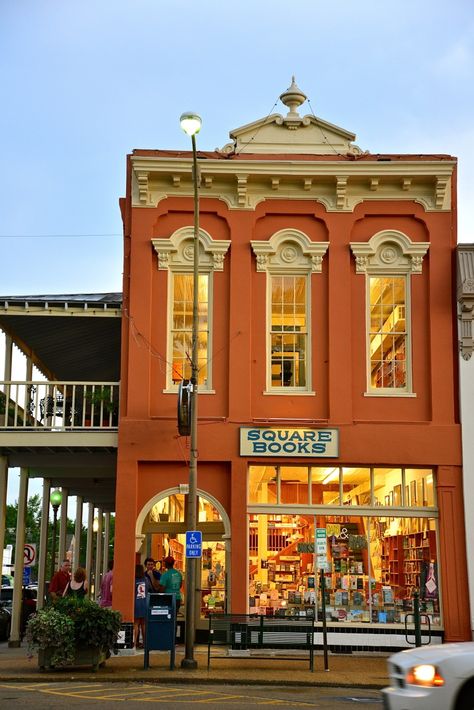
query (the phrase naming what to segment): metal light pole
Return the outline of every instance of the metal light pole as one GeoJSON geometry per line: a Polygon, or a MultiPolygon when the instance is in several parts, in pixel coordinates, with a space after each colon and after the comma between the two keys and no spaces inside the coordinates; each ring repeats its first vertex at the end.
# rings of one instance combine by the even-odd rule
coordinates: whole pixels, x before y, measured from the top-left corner
{"type": "MultiPolygon", "coordinates": [[[[192,327],[191,391],[190,396],[191,418],[190,446],[189,483],[188,501],[186,523],[187,530],[196,530],[197,518],[197,431],[198,419],[197,415],[198,375],[198,316],[199,282],[199,178],[197,170],[196,140],[195,135],[199,132],[202,122],[200,117],[196,114],[188,112],[183,114],[180,119],[181,128],[191,137],[193,157],[194,218],[194,231],[193,244],[194,248],[193,271],[193,304],[192,327]]],[[[197,662],[194,658],[195,610],[196,567],[198,559],[194,558],[186,558],[186,614],[185,637],[185,655],[181,663],[181,668],[192,669],[197,668],[197,662]]]]}
{"type": "Polygon", "coordinates": [[[54,575],[56,568],[55,562],[56,546],[57,522],[57,518],[58,510],[61,504],[62,500],[62,496],[61,491],[57,490],[52,491],[50,497],[50,502],[52,506],[53,510],[52,542],[51,576],[50,577],[50,582],[54,575]]]}

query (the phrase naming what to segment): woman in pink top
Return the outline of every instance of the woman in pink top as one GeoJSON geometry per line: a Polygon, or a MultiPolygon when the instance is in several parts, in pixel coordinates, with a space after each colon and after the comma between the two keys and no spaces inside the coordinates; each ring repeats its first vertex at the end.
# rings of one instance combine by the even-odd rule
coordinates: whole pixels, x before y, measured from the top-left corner
{"type": "Polygon", "coordinates": [[[100,594],[100,607],[112,607],[112,593],[113,571],[113,560],[110,560],[108,564],[108,572],[104,575],[101,583],[100,594]]]}

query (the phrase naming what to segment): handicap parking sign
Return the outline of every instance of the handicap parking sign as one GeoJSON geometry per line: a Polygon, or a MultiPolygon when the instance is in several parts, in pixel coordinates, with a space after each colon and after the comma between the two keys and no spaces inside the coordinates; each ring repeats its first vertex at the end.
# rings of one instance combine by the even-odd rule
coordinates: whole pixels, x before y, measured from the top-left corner
{"type": "Polygon", "coordinates": [[[202,557],[202,531],[186,531],[186,558],[198,558],[202,557]]]}

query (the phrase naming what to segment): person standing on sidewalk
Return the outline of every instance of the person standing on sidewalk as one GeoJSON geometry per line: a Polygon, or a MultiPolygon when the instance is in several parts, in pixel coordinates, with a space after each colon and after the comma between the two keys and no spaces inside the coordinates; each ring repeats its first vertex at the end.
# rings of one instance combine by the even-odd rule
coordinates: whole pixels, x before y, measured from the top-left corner
{"type": "Polygon", "coordinates": [[[69,559],[64,559],[60,568],[53,576],[50,583],[48,591],[53,603],[63,596],[64,591],[71,580],[71,575],[70,571],[71,565],[69,559]]]}
{"type": "Polygon", "coordinates": [[[171,555],[165,558],[164,563],[166,570],[161,576],[159,588],[159,592],[172,593],[176,595],[176,616],[181,605],[181,597],[182,575],[179,570],[174,569],[175,560],[171,555]]]}
{"type": "Polygon", "coordinates": [[[137,564],[135,570],[135,591],[134,614],[134,644],[136,649],[144,648],[145,640],[145,621],[147,605],[147,596],[151,589],[151,584],[149,579],[145,574],[144,568],[142,564],[137,564]]]}
{"type": "Polygon", "coordinates": [[[151,587],[151,591],[159,591],[159,585],[161,574],[156,568],[156,563],[154,559],[150,557],[147,557],[144,562],[145,568],[145,574],[148,578],[150,582],[151,587]]]}
{"type": "Polygon", "coordinates": [[[112,606],[112,596],[113,574],[113,563],[114,565],[113,559],[108,561],[108,572],[104,575],[101,583],[100,594],[100,606],[103,607],[107,607],[107,608],[112,606]]]}
{"type": "Polygon", "coordinates": [[[68,583],[63,593],[63,597],[69,596],[73,596],[79,599],[83,599],[86,595],[88,590],[88,585],[86,577],[86,571],[83,567],[78,567],[74,574],[72,579],[68,583]]]}

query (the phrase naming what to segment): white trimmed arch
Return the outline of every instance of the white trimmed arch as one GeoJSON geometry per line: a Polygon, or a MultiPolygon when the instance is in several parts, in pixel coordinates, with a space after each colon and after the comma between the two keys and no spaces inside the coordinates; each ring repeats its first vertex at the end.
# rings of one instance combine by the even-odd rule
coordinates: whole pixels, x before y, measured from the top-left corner
{"type": "MultiPolygon", "coordinates": [[[[152,498],[147,501],[137,516],[135,537],[136,541],[135,546],[135,551],[139,553],[144,537],[142,530],[147,516],[155,504],[173,495],[178,495],[180,491],[179,487],[173,487],[161,491],[152,498]]],[[[212,504],[220,514],[224,527],[224,537],[229,543],[231,536],[231,530],[230,519],[225,509],[217,499],[206,491],[198,489],[197,493],[198,497],[202,498],[212,504]]]]}

